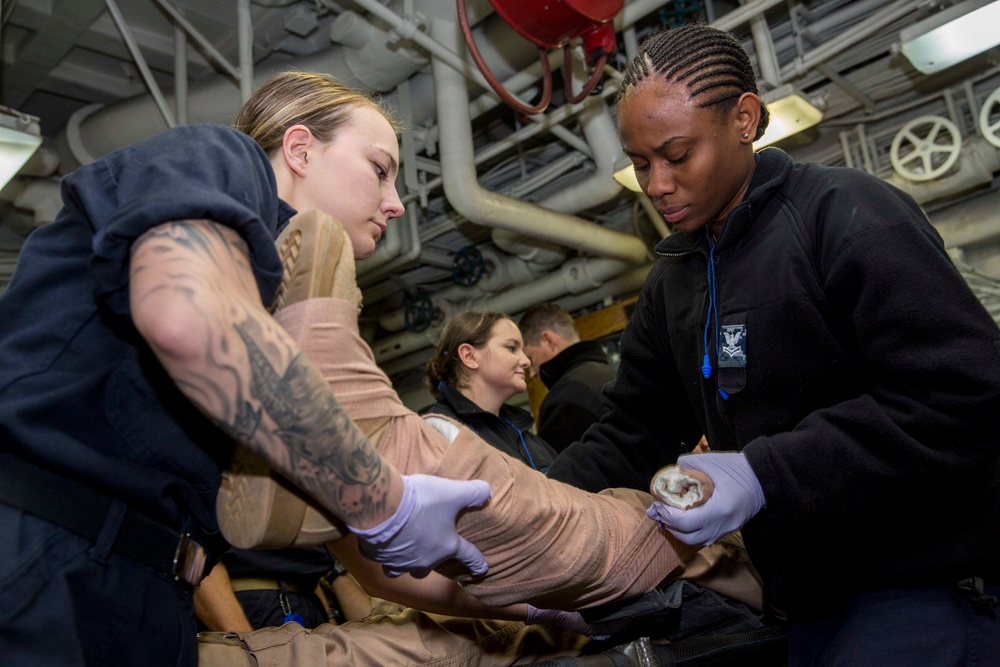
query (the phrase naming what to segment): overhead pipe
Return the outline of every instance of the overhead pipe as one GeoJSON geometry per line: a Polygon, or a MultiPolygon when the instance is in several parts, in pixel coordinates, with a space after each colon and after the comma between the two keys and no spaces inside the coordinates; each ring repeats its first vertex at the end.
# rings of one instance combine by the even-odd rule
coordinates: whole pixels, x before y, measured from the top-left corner
{"type": "MultiPolygon", "coordinates": [[[[150,96],[143,95],[117,101],[106,105],[90,105],[78,111],[69,119],[63,143],[64,172],[71,170],[113,150],[141,140],[168,127],[159,118],[150,96]]],[[[389,48],[389,33],[373,25],[368,41],[361,48],[335,46],[328,50],[296,60],[293,67],[304,70],[326,72],[345,82],[378,92],[387,92],[425,66],[427,61],[407,51],[389,48]],[[386,78],[384,72],[391,72],[391,78],[386,78]]],[[[241,104],[241,90],[227,77],[217,75],[211,79],[189,87],[188,103],[190,123],[229,123],[241,104]]],[[[289,63],[281,63],[270,68],[258,67],[254,75],[254,85],[259,85],[272,75],[289,67],[289,63]]]]}
{"type": "MultiPolygon", "coordinates": [[[[615,122],[607,105],[603,104],[590,104],[578,116],[585,139],[591,150],[595,171],[586,178],[538,202],[541,207],[564,213],[575,214],[611,200],[621,192],[622,186],[613,178],[615,162],[624,157],[615,122]]],[[[578,75],[574,73],[572,78],[577,79],[578,75]]]]}
{"type": "Polygon", "coordinates": [[[504,230],[494,229],[491,235],[493,243],[501,250],[526,262],[529,266],[539,269],[551,269],[561,264],[566,258],[567,250],[554,244],[542,242],[535,239],[529,239],[521,235],[504,230]]]}
{"type": "MultiPolygon", "coordinates": [[[[444,312],[461,311],[469,308],[466,306],[458,306],[454,304],[472,304],[488,301],[497,294],[514,286],[528,284],[537,280],[554,267],[550,266],[543,269],[514,256],[502,253],[485,247],[481,252],[484,263],[487,267],[481,280],[472,286],[450,285],[434,293],[432,302],[435,308],[444,312]]],[[[397,332],[406,328],[406,308],[398,308],[379,316],[379,326],[386,331],[397,332]]]]}
{"type": "Polygon", "coordinates": [[[890,24],[902,18],[916,9],[921,4],[921,0],[897,0],[897,1],[872,15],[855,28],[829,40],[783,67],[780,72],[784,80],[801,76],[808,73],[814,68],[849,49],[890,24]]]}
{"type": "MultiPolygon", "coordinates": [[[[454,209],[471,221],[491,227],[517,232],[598,256],[611,257],[639,264],[646,258],[648,252],[643,242],[634,236],[617,232],[579,218],[549,210],[486,190],[479,185],[476,174],[471,123],[467,104],[468,92],[464,78],[445,63],[434,57],[432,64],[439,127],[449,127],[447,139],[439,144],[443,184],[446,197],[454,209]],[[456,105],[456,99],[464,102],[456,105]]],[[[442,44],[456,49],[461,40],[457,23],[434,17],[431,21],[431,34],[442,44]]]]}
{"type": "MultiPolygon", "coordinates": [[[[522,285],[486,299],[471,302],[475,309],[512,313],[517,313],[536,303],[555,300],[573,294],[589,293],[601,287],[605,282],[619,277],[636,267],[615,259],[578,257],[569,260],[559,269],[530,283],[522,285]]],[[[433,345],[436,339],[436,332],[405,332],[384,338],[372,345],[376,360],[379,365],[433,345]]],[[[454,304],[456,311],[463,308],[454,304]]]]}
{"type": "Polygon", "coordinates": [[[188,79],[187,36],[179,26],[174,26],[174,90],[175,96],[174,111],[177,122],[182,125],[188,124],[188,79]]]}
{"type": "Polygon", "coordinates": [[[176,127],[176,120],[149,68],[115,0],[105,0],[106,6],[128,50],[162,117],[168,127],[176,127]]]}
{"type": "Polygon", "coordinates": [[[750,19],[751,34],[755,49],[756,57],[762,82],[767,84],[771,89],[779,87],[782,83],[775,47],[765,14],[757,14],[750,19]]]}
{"type": "MultiPolygon", "coordinates": [[[[594,173],[572,185],[538,202],[538,206],[563,213],[573,214],[608,201],[620,193],[621,185],[613,178],[614,166],[623,153],[618,136],[615,123],[607,106],[593,104],[580,113],[579,120],[595,166],[594,173]]],[[[552,244],[541,246],[535,241],[506,230],[494,229],[492,236],[494,244],[539,268],[552,268],[565,258],[565,253],[552,244]]]]}
{"type": "MultiPolygon", "coordinates": [[[[606,104],[588,104],[580,113],[580,122],[596,168],[591,175],[534,205],[516,202],[531,213],[541,206],[544,216],[551,216],[553,212],[574,213],[608,201],[621,191],[621,186],[613,179],[614,165],[623,156],[614,121],[606,104]]],[[[471,301],[485,298],[513,284],[503,276],[519,275],[525,280],[532,279],[562,262],[566,256],[553,243],[570,247],[577,245],[558,238],[550,238],[541,246],[536,240],[541,236],[534,227],[526,234],[518,227],[495,227],[493,235],[498,246],[517,250],[523,256],[504,258],[497,256],[492,259],[494,271],[473,289],[465,287],[448,288],[434,294],[436,308],[445,309],[451,301],[471,301]]],[[[471,118],[445,120],[440,111],[441,101],[468,98],[468,90],[455,83],[455,94],[438,92],[439,125],[448,127],[471,126],[471,118]]],[[[441,152],[442,174],[449,202],[458,210],[475,221],[490,224],[489,220],[476,220],[461,210],[448,190],[447,166],[453,162],[444,153],[455,137],[452,131],[442,138],[441,152]]],[[[405,309],[398,309],[380,318],[380,326],[391,331],[401,331],[405,322],[405,309]]],[[[638,243],[643,258],[647,256],[645,245],[633,236],[612,231],[586,221],[581,221],[585,225],[638,243]]],[[[441,78],[435,70],[435,91],[441,91],[441,78]]],[[[474,190],[500,197],[504,196],[478,187],[474,190]]],[[[471,166],[472,179],[476,178],[474,162],[471,166]]],[[[467,142],[471,156],[471,130],[467,142]]]]}
{"type": "Polygon", "coordinates": [[[966,248],[1000,242],[1000,191],[991,190],[985,193],[954,204],[932,213],[929,219],[941,236],[946,248],[966,248]]]}
{"type": "Polygon", "coordinates": [[[624,294],[632,294],[638,292],[644,283],[652,264],[647,264],[632,268],[618,276],[606,281],[592,292],[585,294],[570,295],[554,300],[559,305],[571,312],[611,299],[624,294]]]}

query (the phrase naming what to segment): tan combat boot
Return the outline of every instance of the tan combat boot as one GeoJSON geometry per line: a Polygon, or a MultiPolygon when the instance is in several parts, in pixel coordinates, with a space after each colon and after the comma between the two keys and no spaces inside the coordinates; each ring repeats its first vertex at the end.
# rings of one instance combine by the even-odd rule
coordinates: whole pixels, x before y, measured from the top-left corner
{"type": "MultiPolygon", "coordinates": [[[[336,519],[330,519],[294,486],[272,471],[261,457],[244,447],[238,447],[229,468],[224,472],[216,506],[220,529],[230,543],[241,548],[278,548],[319,544],[342,537],[346,532],[336,519]]],[[[341,224],[329,215],[318,211],[309,211],[296,215],[278,237],[276,245],[284,270],[283,277],[271,306],[271,312],[308,299],[331,297],[353,302],[360,310],[361,293],[356,283],[355,262],[352,244],[341,224]]]]}

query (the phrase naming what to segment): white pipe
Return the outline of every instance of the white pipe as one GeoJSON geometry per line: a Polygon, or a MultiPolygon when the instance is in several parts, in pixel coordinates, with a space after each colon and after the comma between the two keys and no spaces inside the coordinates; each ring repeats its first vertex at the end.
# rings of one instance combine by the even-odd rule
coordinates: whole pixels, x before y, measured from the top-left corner
{"type": "Polygon", "coordinates": [[[623,294],[633,294],[639,291],[644,283],[647,275],[653,264],[648,264],[633,268],[614,278],[607,280],[599,287],[589,293],[577,295],[569,295],[554,301],[568,311],[572,312],[623,294]]]}
{"type": "Polygon", "coordinates": [[[174,127],[176,123],[172,112],[166,103],[165,99],[146,62],[115,0],[105,0],[108,11],[117,27],[147,88],[152,96],[163,119],[169,127],[174,127]]]}
{"type": "Polygon", "coordinates": [[[848,31],[844,32],[781,68],[781,75],[785,80],[806,74],[812,69],[868,38],[873,34],[916,9],[920,2],[916,0],[900,0],[872,15],[860,24],[848,31]]]}
{"type": "MultiPolygon", "coordinates": [[[[481,310],[491,310],[508,313],[517,313],[536,303],[555,300],[570,294],[589,293],[611,278],[616,278],[634,267],[617,260],[580,257],[567,261],[560,269],[529,283],[484,300],[474,302],[474,308],[481,310]]],[[[377,363],[381,364],[431,345],[436,337],[432,334],[405,332],[379,340],[372,346],[377,363]]]]}
{"type": "Polygon", "coordinates": [[[615,163],[624,156],[618,135],[616,125],[606,104],[592,104],[582,111],[579,118],[583,132],[591,151],[595,169],[590,176],[538,202],[541,207],[564,213],[574,214],[606,202],[618,195],[623,187],[613,178],[615,163]]]}
{"type": "MultiPolygon", "coordinates": [[[[230,63],[191,23],[166,0],[156,0],[158,5],[169,14],[175,25],[180,27],[190,37],[196,41],[199,46],[214,63],[223,68],[234,81],[238,81],[240,77],[240,71],[230,63]]],[[[241,5],[248,0],[238,0],[241,5]]],[[[242,17],[238,17],[238,22],[242,22],[242,17]]]]}
{"type": "Polygon", "coordinates": [[[174,91],[175,95],[174,110],[178,124],[184,125],[188,123],[188,72],[187,49],[187,38],[184,32],[179,26],[174,26],[174,91]]]}
{"type": "Polygon", "coordinates": [[[492,241],[499,248],[509,254],[517,257],[530,265],[539,269],[551,269],[565,261],[567,252],[564,248],[520,235],[504,230],[494,229],[491,234],[492,241]]]}
{"type": "MultiPolygon", "coordinates": [[[[541,207],[564,213],[574,214],[610,200],[621,191],[621,187],[613,177],[615,163],[623,154],[614,121],[607,106],[593,104],[580,113],[581,126],[595,164],[595,170],[591,175],[537,203],[541,207]]],[[[493,229],[492,238],[499,247],[530,262],[537,262],[536,257],[543,263],[539,266],[554,266],[550,259],[564,257],[566,252],[554,251],[555,246],[542,247],[517,234],[501,229],[493,229]]]]}
{"type": "MultiPolygon", "coordinates": [[[[460,312],[466,308],[454,304],[478,303],[488,301],[499,293],[513,286],[531,284],[553,267],[542,269],[516,257],[486,247],[481,252],[486,267],[486,271],[480,281],[470,286],[450,285],[434,293],[432,299],[435,308],[447,313],[453,311],[460,312]]],[[[391,332],[402,331],[405,327],[406,308],[399,308],[379,316],[379,325],[384,329],[391,332]]]]}
{"type": "Polygon", "coordinates": [[[661,239],[665,238],[671,234],[671,231],[667,225],[662,215],[656,208],[652,201],[642,192],[635,193],[636,200],[643,209],[647,217],[657,232],[661,239]]]}
{"type": "MultiPolygon", "coordinates": [[[[158,118],[149,96],[144,95],[116,101],[107,105],[90,105],[76,112],[68,121],[66,142],[70,153],[64,159],[64,170],[71,170],[113,150],[134,143],[165,129],[166,125],[158,118]]],[[[386,31],[373,27],[371,37],[361,50],[338,47],[297,60],[294,65],[297,69],[327,72],[344,81],[354,83],[365,89],[385,92],[385,84],[391,82],[390,90],[426,65],[425,59],[415,61],[388,47],[389,37],[386,31]],[[391,80],[373,78],[391,71],[391,80]],[[366,66],[370,70],[372,78],[365,78],[366,66]]],[[[229,123],[241,104],[240,93],[234,82],[223,76],[216,77],[190,87],[189,104],[190,122],[229,123]]],[[[269,69],[258,67],[254,75],[255,85],[259,85],[270,76],[289,67],[289,63],[279,63],[269,69]]]]}
{"type": "Polygon", "coordinates": [[[366,264],[376,257],[371,257],[359,263],[359,282],[362,286],[369,285],[396,271],[401,267],[411,263],[419,258],[422,250],[422,243],[418,231],[418,217],[412,207],[406,210],[405,216],[406,222],[405,226],[392,225],[406,237],[405,241],[401,239],[400,246],[408,249],[404,252],[397,252],[396,256],[383,262],[380,258],[370,266],[366,264]]]}
{"type": "Polygon", "coordinates": [[[254,89],[254,74],[253,49],[254,45],[252,21],[250,7],[250,0],[237,0],[237,16],[239,63],[239,79],[241,102],[244,102],[250,98],[254,89]]]}
{"type": "Polygon", "coordinates": [[[755,49],[758,66],[763,82],[773,88],[778,87],[782,82],[774,44],[765,15],[761,13],[750,19],[751,34],[755,49]]]}
{"type": "MultiPolygon", "coordinates": [[[[472,131],[467,102],[468,94],[464,79],[446,64],[435,58],[432,62],[439,127],[449,128],[439,147],[444,189],[449,202],[455,210],[473,222],[524,234],[600,256],[612,257],[638,263],[647,258],[647,249],[639,238],[614,231],[588,221],[515,200],[484,189],[479,185],[475,169],[472,131]]],[[[431,32],[436,39],[447,46],[457,44],[461,38],[456,22],[432,18],[431,32]]]]}
{"type": "Polygon", "coordinates": [[[60,180],[44,179],[36,179],[27,183],[13,201],[15,208],[33,211],[33,223],[36,228],[53,221],[62,208],[62,202],[60,196],[60,180]]]}
{"type": "Polygon", "coordinates": [[[994,189],[986,193],[935,212],[930,218],[931,222],[940,234],[946,248],[965,248],[1000,241],[1000,193],[994,189]]]}

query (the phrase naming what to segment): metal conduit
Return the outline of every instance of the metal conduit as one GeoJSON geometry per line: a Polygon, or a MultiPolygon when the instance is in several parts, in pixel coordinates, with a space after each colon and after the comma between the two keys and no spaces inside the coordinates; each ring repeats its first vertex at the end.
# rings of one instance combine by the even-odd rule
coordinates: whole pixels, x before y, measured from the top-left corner
{"type": "MultiPolygon", "coordinates": [[[[612,257],[638,263],[647,257],[647,249],[641,240],[633,236],[613,231],[582,219],[548,210],[485,190],[479,185],[475,172],[472,130],[467,104],[456,104],[454,100],[467,100],[468,94],[464,79],[441,61],[432,59],[439,126],[450,128],[448,141],[440,144],[443,185],[449,203],[462,215],[474,222],[523,234],[599,256],[612,257]]],[[[432,36],[446,45],[455,45],[460,37],[456,23],[442,19],[431,19],[432,36]]]]}

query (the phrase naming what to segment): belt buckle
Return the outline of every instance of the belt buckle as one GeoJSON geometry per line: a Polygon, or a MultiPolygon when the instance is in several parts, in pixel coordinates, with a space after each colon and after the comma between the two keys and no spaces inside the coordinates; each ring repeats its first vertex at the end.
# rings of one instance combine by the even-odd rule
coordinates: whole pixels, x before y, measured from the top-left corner
{"type": "Polygon", "coordinates": [[[206,554],[204,548],[187,533],[180,535],[173,561],[173,575],[176,581],[185,581],[196,589],[205,575],[206,554]]]}

